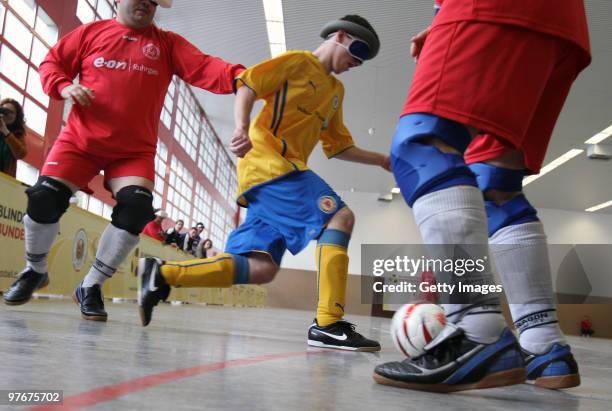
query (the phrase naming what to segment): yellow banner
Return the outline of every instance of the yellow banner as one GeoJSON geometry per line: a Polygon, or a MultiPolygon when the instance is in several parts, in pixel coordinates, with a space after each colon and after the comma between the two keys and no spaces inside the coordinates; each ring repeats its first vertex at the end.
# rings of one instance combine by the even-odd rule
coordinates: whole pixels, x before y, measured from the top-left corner
{"type": "MultiPolygon", "coordinates": [[[[48,256],[50,282],[49,286],[40,291],[41,294],[71,296],[75,288],[86,274],[94,261],[100,237],[108,221],[72,204],[60,223],[60,232],[48,256]]],[[[25,266],[24,230],[22,221],[27,205],[27,197],[24,191],[26,186],[0,172],[0,290],[6,290],[25,266]]],[[[172,261],[194,258],[169,246],[165,246],[148,236],[141,236],[140,242],[124,263],[119,266],[113,278],[104,284],[103,293],[106,298],[119,298],[136,300],[137,296],[136,272],[139,257],[153,256],[172,261]]],[[[173,289],[169,299],[173,301],[255,307],[265,306],[267,295],[265,288],[254,285],[242,285],[226,289],[199,289],[195,288],[173,289]]]]}

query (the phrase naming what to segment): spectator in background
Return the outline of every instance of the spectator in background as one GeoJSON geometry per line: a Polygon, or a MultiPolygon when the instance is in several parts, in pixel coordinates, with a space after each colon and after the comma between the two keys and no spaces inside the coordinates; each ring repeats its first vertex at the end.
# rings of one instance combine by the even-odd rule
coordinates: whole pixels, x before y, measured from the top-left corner
{"type": "Polygon", "coordinates": [[[27,147],[25,141],[25,124],[23,108],[15,99],[6,98],[0,101],[0,171],[14,177],[16,176],[16,168],[17,160],[24,158],[27,154],[27,147]]]}
{"type": "Polygon", "coordinates": [[[184,241],[184,236],[181,232],[183,228],[185,222],[181,219],[176,221],[175,226],[167,230],[165,234],[166,234],[165,243],[177,247],[182,244],[183,239],[184,241]]]}
{"type": "Polygon", "coordinates": [[[584,337],[591,337],[594,333],[594,331],[592,327],[592,323],[590,319],[590,317],[585,315],[583,318],[581,322],[581,336],[584,337]]]}
{"type": "Polygon", "coordinates": [[[202,234],[205,228],[204,224],[202,222],[198,222],[196,225],[197,233],[201,240],[202,237],[202,234]]]}
{"type": "Polygon", "coordinates": [[[213,248],[213,244],[211,238],[204,239],[206,240],[201,241],[197,248],[197,250],[195,256],[198,258],[206,258],[214,256],[218,254],[217,250],[213,248]]]}
{"type": "Polygon", "coordinates": [[[161,242],[165,242],[165,234],[162,226],[163,222],[168,216],[164,210],[158,209],[155,213],[155,219],[147,224],[144,228],[142,234],[146,235],[161,242]]]}
{"type": "Polygon", "coordinates": [[[198,234],[198,230],[195,226],[190,228],[184,239],[182,249],[186,252],[194,256],[195,256],[197,251],[197,247],[200,241],[200,238],[198,234]]]}

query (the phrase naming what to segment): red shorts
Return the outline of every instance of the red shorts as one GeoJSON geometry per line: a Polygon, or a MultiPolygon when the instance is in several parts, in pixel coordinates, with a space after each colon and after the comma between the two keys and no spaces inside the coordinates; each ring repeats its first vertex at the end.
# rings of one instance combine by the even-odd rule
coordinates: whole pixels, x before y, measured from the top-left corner
{"type": "Polygon", "coordinates": [[[90,181],[103,170],[105,186],[108,187],[107,181],[120,177],[133,176],[144,177],[154,182],[155,176],[155,153],[144,153],[127,157],[106,157],[94,156],[81,150],[69,141],[56,141],[50,151],[41,172],[41,176],[59,177],[81,188],[85,188],[90,181]]]}
{"type": "Polygon", "coordinates": [[[517,26],[467,21],[435,26],[429,34],[420,56],[403,114],[422,112],[434,114],[481,130],[482,134],[475,138],[465,154],[467,163],[484,161],[497,157],[508,149],[516,149],[523,152],[526,167],[529,172],[537,173],[541,167],[553,129],[574,80],[584,66],[584,52],[577,46],[563,39],[529,30],[517,26]]]}

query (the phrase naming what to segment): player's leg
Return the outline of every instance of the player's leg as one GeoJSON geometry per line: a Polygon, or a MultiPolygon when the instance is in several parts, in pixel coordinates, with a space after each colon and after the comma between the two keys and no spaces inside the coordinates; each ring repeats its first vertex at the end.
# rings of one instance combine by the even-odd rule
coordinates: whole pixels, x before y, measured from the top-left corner
{"type": "Polygon", "coordinates": [[[139,301],[141,320],[144,327],[152,320],[152,312],[158,302],[167,298],[172,287],[230,287],[235,284],[262,284],[272,281],[278,271],[282,257],[285,251],[285,241],[277,230],[264,222],[253,212],[249,211],[246,221],[229,236],[225,252],[209,258],[172,262],[165,262],[156,258],[144,258],[140,260],[138,269],[139,287],[139,301]]]}
{"type": "MultiPolygon", "coordinates": [[[[558,323],[554,301],[547,240],[542,223],[538,218],[536,212],[522,192],[522,181],[526,168],[536,174],[542,163],[553,129],[571,86],[577,74],[577,63],[571,46],[552,74],[527,132],[522,152],[507,150],[501,155],[469,166],[477,176],[479,185],[485,196],[492,256],[502,280],[515,326],[520,334],[520,343],[526,357],[528,376],[537,385],[549,388],[569,388],[580,384],[578,368],[558,323]]],[[[474,150],[470,156],[486,158],[488,153],[474,150]]],[[[479,145],[489,147],[489,151],[494,151],[495,141],[479,145]]],[[[483,139],[495,140],[495,136],[484,136],[483,139]]]]}
{"type": "Polygon", "coordinates": [[[79,305],[83,318],[88,320],[107,321],[107,313],[104,308],[103,296],[101,289],[105,281],[111,278],[119,266],[132,251],[139,241],[139,235],[146,224],[154,218],[152,189],[154,184],[149,178],[136,176],[125,176],[107,179],[107,184],[113,193],[116,203],[111,216],[111,221],[105,229],[100,238],[94,263],[80,284],[76,287],[73,297],[79,305]]]}
{"type": "Polygon", "coordinates": [[[59,232],[59,220],[69,206],[69,200],[76,188],[71,183],[61,182],[54,178],[45,176],[41,176],[33,187],[26,190],[28,197],[27,212],[23,219],[25,234],[26,267],[19,275],[17,279],[4,294],[4,303],[11,305],[19,305],[28,302],[35,291],[46,286],[49,282],[47,256],[59,232]]]}
{"type": "Polygon", "coordinates": [[[315,319],[309,328],[308,337],[308,345],[355,351],[380,351],[380,344],[363,336],[355,330],[355,326],[343,319],[345,306],[349,264],[348,247],[355,220],[353,212],[345,206],[340,197],[321,178],[311,171],[302,173],[302,183],[308,191],[303,197],[313,202],[307,207],[310,211],[308,216],[303,215],[299,218],[305,222],[308,231],[321,233],[317,240],[316,255],[318,304],[315,319]]]}
{"type": "MultiPolygon", "coordinates": [[[[463,257],[484,258],[488,253],[487,219],[483,198],[474,176],[462,158],[471,140],[470,132],[463,125],[498,130],[513,141],[523,136],[537,104],[540,93],[555,63],[545,59],[554,57],[558,49],[544,36],[510,26],[463,22],[433,28],[419,61],[410,96],[429,104],[436,116],[414,112],[403,117],[396,131],[391,150],[394,174],[406,201],[414,210],[415,218],[425,244],[443,244],[447,246],[428,247],[437,253],[436,258],[456,258],[453,254],[459,248],[463,257]],[[527,84],[519,96],[516,91],[516,84],[527,84]],[[520,67],[507,67],[510,60],[524,65],[520,67]],[[433,89],[422,85],[431,81],[437,82],[433,89]],[[523,97],[521,105],[513,105],[519,97],[523,97]],[[522,64],[543,60],[543,64],[522,64]],[[435,50],[438,54],[429,56],[435,50]]],[[[449,325],[426,348],[426,354],[417,359],[379,365],[375,371],[375,379],[380,383],[416,389],[436,391],[455,391],[523,383],[526,374],[519,344],[501,316],[498,296],[475,292],[470,294],[447,295],[444,306],[449,325]]],[[[487,285],[495,283],[489,266],[484,271],[468,273],[459,279],[456,275],[436,272],[436,281],[454,284],[487,285]]]]}
{"type": "Polygon", "coordinates": [[[69,200],[72,195],[79,187],[84,186],[99,172],[98,166],[72,146],[58,141],[54,145],[47,158],[38,180],[35,185],[25,191],[28,197],[27,210],[23,220],[25,235],[26,267],[20,274],[17,279],[3,295],[5,303],[11,305],[25,304],[31,297],[34,291],[47,285],[49,281],[48,272],[48,254],[59,232],[59,220],[69,207],[69,200]]]}

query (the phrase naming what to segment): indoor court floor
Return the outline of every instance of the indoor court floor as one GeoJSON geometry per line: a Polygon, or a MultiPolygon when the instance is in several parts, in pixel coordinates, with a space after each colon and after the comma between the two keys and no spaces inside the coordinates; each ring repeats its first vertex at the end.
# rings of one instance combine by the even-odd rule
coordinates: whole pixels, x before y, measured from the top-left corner
{"type": "Polygon", "coordinates": [[[187,410],[408,410],[612,410],[612,344],[609,340],[569,338],[581,368],[582,386],[561,392],[550,391],[527,385],[450,394],[433,394],[392,388],[375,384],[371,377],[374,365],[399,358],[388,335],[389,319],[348,316],[365,335],[380,339],[384,350],[379,353],[356,353],[309,348],[306,344],[306,330],[312,319],[312,312],[275,309],[254,309],[165,304],[157,307],[152,324],[146,328],[141,327],[135,303],[106,304],[110,321],[103,323],[81,320],[77,307],[67,300],[34,300],[26,305],[15,307],[0,306],[0,390],[64,390],[64,402],[62,407],[23,407],[0,406],[0,409],[187,410]]]}

